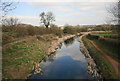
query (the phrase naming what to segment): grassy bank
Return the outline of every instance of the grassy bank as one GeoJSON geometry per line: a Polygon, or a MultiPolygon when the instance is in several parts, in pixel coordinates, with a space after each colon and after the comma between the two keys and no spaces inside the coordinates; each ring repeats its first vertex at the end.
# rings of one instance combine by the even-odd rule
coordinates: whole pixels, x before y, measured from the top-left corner
{"type": "Polygon", "coordinates": [[[110,35],[114,36],[117,36],[119,34],[94,34],[101,37],[108,36],[112,36],[110,35]]]}
{"type": "Polygon", "coordinates": [[[83,42],[89,51],[91,56],[92,56],[95,61],[97,65],[97,69],[98,68],[100,73],[102,73],[102,76],[104,80],[109,79],[117,79],[117,76],[114,71],[111,65],[108,60],[105,59],[103,55],[102,57],[102,53],[101,55],[100,52],[97,51],[95,47],[94,49],[94,47],[87,39],[86,40],[84,36],[83,39],[82,37],[83,42]]]}
{"type": "Polygon", "coordinates": [[[109,56],[115,60],[119,62],[120,62],[120,57],[118,56],[120,52],[119,48],[120,50],[119,43],[120,45],[119,39],[118,39],[104,38],[104,37],[105,36],[110,35],[110,36],[115,35],[119,35],[117,34],[94,34],[101,37],[102,35],[103,37],[98,39],[92,38],[91,39],[88,35],[87,37],[91,40],[94,41],[95,44],[109,56]]]}
{"type": "Polygon", "coordinates": [[[3,59],[2,62],[3,68],[2,66],[3,79],[7,78],[10,79],[22,79],[26,77],[33,69],[33,65],[36,63],[39,63],[44,57],[47,53],[45,52],[48,52],[48,48],[49,48],[52,41],[55,42],[57,42],[57,40],[60,36],[60,38],[65,36],[67,35],[80,33],[78,32],[83,31],[87,31],[87,28],[79,27],[76,28],[72,26],[67,26],[63,29],[62,29],[55,25],[49,27],[51,28],[46,28],[43,26],[35,26],[24,24],[19,24],[17,25],[3,25],[2,28],[2,46],[3,44],[2,52],[3,50],[2,55],[3,59]]]}
{"type": "Polygon", "coordinates": [[[44,57],[46,54],[47,49],[49,48],[50,44],[51,41],[56,39],[56,36],[52,34],[48,34],[50,35],[34,36],[32,36],[24,38],[24,40],[19,38],[19,42],[18,39],[12,40],[13,41],[2,42],[4,43],[3,46],[2,51],[3,49],[3,62],[2,60],[3,66],[2,70],[3,75],[3,79],[7,78],[12,79],[20,79],[24,78],[33,70],[33,66],[35,63],[39,63],[44,57]]]}
{"type": "Polygon", "coordinates": [[[103,41],[97,40],[93,40],[98,47],[102,50],[109,56],[113,58],[115,60],[119,62],[120,62],[120,57],[118,55],[119,51],[120,53],[119,49],[120,47],[117,45],[113,45],[112,47],[103,41]]]}

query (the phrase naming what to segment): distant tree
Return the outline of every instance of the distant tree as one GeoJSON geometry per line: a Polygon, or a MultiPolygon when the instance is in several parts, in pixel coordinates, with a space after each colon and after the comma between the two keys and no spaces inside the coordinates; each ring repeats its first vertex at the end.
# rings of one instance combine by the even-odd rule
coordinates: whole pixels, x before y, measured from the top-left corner
{"type": "Polygon", "coordinates": [[[7,26],[14,26],[20,23],[18,18],[17,18],[9,17],[11,18],[6,18],[3,22],[2,20],[2,25],[7,26]]]}
{"type": "Polygon", "coordinates": [[[41,23],[43,23],[44,24],[46,28],[48,28],[50,24],[54,21],[55,21],[55,18],[52,12],[46,12],[48,13],[42,12],[40,14],[40,19],[41,23]]]}

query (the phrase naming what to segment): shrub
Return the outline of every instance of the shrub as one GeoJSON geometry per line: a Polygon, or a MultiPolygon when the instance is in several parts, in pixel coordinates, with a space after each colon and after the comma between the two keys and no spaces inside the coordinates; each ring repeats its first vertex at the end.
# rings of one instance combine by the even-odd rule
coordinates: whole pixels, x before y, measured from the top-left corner
{"type": "Polygon", "coordinates": [[[86,36],[90,39],[99,39],[100,37],[95,35],[89,34],[86,36]]]}
{"type": "Polygon", "coordinates": [[[46,28],[42,27],[37,27],[37,33],[38,35],[42,35],[47,33],[46,28]]]}
{"type": "Polygon", "coordinates": [[[74,34],[75,32],[75,28],[74,28],[71,26],[66,26],[63,31],[65,34],[74,34]]]}
{"type": "Polygon", "coordinates": [[[2,32],[13,32],[17,29],[16,28],[15,26],[2,26],[2,32]]]}
{"type": "Polygon", "coordinates": [[[30,25],[27,29],[28,32],[29,33],[27,34],[32,36],[36,34],[35,28],[31,26],[30,25]]]}
{"type": "Polygon", "coordinates": [[[53,34],[58,35],[56,36],[62,37],[63,32],[60,28],[55,25],[52,25],[49,31],[52,31],[49,33],[53,34]]]}
{"type": "Polygon", "coordinates": [[[9,35],[11,34],[9,33],[3,33],[2,36],[2,41],[9,41],[13,39],[13,37],[9,35]]]}

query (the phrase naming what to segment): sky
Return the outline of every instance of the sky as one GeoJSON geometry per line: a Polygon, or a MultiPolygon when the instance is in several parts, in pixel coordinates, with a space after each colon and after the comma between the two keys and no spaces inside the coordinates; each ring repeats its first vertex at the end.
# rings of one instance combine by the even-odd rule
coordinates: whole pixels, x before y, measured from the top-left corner
{"type": "MultiPolygon", "coordinates": [[[[47,11],[53,12],[53,13],[55,17],[55,22],[52,23],[55,24],[59,26],[64,26],[65,24],[74,25],[90,25],[105,24],[106,19],[109,14],[108,15],[107,9],[111,4],[117,1],[117,0],[15,0],[14,3],[16,3],[18,1],[20,2],[17,4],[17,8],[11,12],[7,15],[9,17],[13,17],[18,18],[21,23],[29,24],[37,26],[41,25],[40,24],[40,20],[39,15],[42,11],[49,12],[47,11]]],[[[14,0],[10,0],[12,1],[14,0]]]]}

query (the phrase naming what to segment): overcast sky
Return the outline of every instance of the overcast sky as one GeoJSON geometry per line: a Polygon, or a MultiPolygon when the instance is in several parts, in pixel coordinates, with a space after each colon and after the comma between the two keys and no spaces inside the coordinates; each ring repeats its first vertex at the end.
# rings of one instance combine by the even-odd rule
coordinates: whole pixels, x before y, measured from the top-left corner
{"type": "MultiPolygon", "coordinates": [[[[8,17],[9,16],[17,17],[21,22],[22,23],[35,25],[39,26],[40,24],[39,14],[43,11],[45,11],[45,12],[49,11],[53,12],[55,16],[55,20],[57,21],[53,22],[57,25],[62,26],[66,24],[75,25],[90,25],[101,24],[105,24],[105,20],[106,20],[108,14],[106,10],[107,7],[111,4],[117,0],[20,0],[20,2],[17,6],[17,8],[10,13],[9,13],[8,17]]],[[[16,1],[18,0],[14,0],[16,1]]]]}

